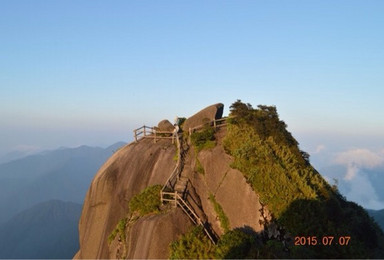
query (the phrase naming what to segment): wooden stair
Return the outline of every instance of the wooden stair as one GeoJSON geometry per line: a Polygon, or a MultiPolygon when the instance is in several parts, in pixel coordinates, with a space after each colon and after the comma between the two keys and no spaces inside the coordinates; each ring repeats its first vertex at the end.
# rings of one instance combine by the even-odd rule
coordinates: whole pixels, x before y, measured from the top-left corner
{"type": "Polygon", "coordinates": [[[161,198],[162,203],[167,202],[173,203],[173,207],[180,207],[182,210],[190,219],[195,225],[201,225],[205,233],[211,241],[215,244],[217,243],[217,237],[212,229],[208,223],[203,223],[200,217],[196,213],[194,209],[190,206],[186,200],[186,196],[189,180],[187,177],[181,175],[184,169],[185,166],[186,157],[188,156],[188,148],[184,148],[179,139],[181,137],[177,136],[176,141],[178,148],[178,161],[173,171],[160,192],[161,198]]]}

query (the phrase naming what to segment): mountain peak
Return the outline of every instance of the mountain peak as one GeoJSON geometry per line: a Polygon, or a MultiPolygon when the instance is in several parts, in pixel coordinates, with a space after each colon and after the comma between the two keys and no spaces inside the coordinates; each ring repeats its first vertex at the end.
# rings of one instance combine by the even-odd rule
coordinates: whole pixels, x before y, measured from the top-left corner
{"type": "Polygon", "coordinates": [[[272,258],[322,258],[326,256],[332,258],[371,257],[384,256],[382,247],[383,233],[361,207],[344,199],[334,187],[330,186],[310,164],[309,155],[298,148],[298,143],[286,129],[286,124],[280,120],[276,107],[261,105],[255,108],[238,100],[230,106],[230,117],[222,118],[223,105],[219,103],[205,108],[189,118],[177,121],[180,126],[171,131],[160,131],[155,127],[142,126],[135,130],[136,141],[118,150],[100,169],[93,180],[86,197],[79,226],[80,234],[80,249],[75,258],[272,258]],[[348,236],[349,246],[311,247],[295,245],[297,238],[314,237],[319,244],[325,235],[331,235],[345,242],[348,236]]]}

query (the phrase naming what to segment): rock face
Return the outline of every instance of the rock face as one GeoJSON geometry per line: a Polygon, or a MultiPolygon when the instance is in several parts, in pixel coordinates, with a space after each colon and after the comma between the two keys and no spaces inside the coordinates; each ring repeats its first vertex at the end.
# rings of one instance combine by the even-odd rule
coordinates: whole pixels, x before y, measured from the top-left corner
{"type": "MultiPolygon", "coordinates": [[[[193,171],[186,173],[191,180],[192,184],[200,198],[204,211],[207,216],[208,220],[212,225],[217,234],[222,235],[223,231],[217,218],[217,215],[210,200],[208,199],[210,195],[215,196],[216,201],[221,205],[230,222],[230,229],[239,228],[250,228],[257,233],[265,228],[259,223],[261,206],[257,195],[247,183],[242,173],[237,170],[231,168],[230,164],[232,160],[230,156],[226,154],[223,148],[222,143],[226,130],[223,128],[216,133],[217,145],[213,149],[201,151],[197,157],[204,169],[204,174],[197,173],[193,171]]],[[[191,166],[195,165],[196,161],[192,158],[191,166]]]]}
{"type": "MultiPolygon", "coordinates": [[[[80,249],[74,258],[165,258],[169,257],[168,245],[180,235],[185,233],[193,224],[180,208],[169,209],[157,215],[149,215],[141,218],[126,230],[126,241],[115,240],[109,244],[108,237],[121,219],[125,217],[129,211],[128,203],[131,198],[142,191],[145,187],[156,184],[164,184],[170,175],[176,163],[173,159],[177,152],[175,145],[168,139],[162,139],[153,144],[153,139],[143,139],[136,143],[132,143],[120,149],[103,165],[94,178],[86,196],[79,225],[80,241],[80,249]]],[[[201,218],[208,221],[216,234],[220,235],[224,232],[209,196],[213,196],[223,209],[229,220],[230,228],[244,228],[251,229],[256,232],[263,230],[261,207],[258,196],[247,183],[242,173],[230,167],[232,158],[225,153],[222,142],[226,132],[226,128],[219,128],[216,133],[217,145],[212,149],[200,151],[196,156],[193,147],[183,143],[181,147],[185,150],[185,159],[181,176],[188,180],[187,200],[201,218]],[[198,163],[202,166],[204,173],[199,173],[195,170],[198,163]]],[[[223,104],[217,104],[208,107],[188,119],[185,123],[187,128],[199,125],[207,118],[211,120],[221,118],[223,111],[223,104]]]]}
{"type": "Polygon", "coordinates": [[[157,128],[161,131],[171,131],[171,132],[173,131],[175,127],[174,126],[169,120],[165,119],[165,120],[160,121],[158,124],[157,128]]]}
{"type": "MultiPolygon", "coordinates": [[[[112,232],[119,220],[126,216],[128,209],[128,200],[137,194],[149,185],[160,184],[164,183],[172,171],[174,166],[173,158],[176,153],[175,146],[168,140],[160,140],[154,144],[152,139],[144,139],[137,143],[132,143],[118,150],[100,169],[94,178],[88,191],[84,202],[83,209],[79,224],[80,249],[75,258],[86,258],[90,259],[99,258],[115,258],[111,254],[107,239],[110,233],[112,232]]],[[[162,238],[170,241],[179,234],[175,231],[174,237],[162,238]]],[[[180,227],[180,231],[183,231],[183,227],[180,227]]]]}
{"type": "Polygon", "coordinates": [[[225,106],[221,103],[217,103],[217,104],[212,105],[205,108],[194,115],[190,117],[184,122],[183,129],[184,131],[188,132],[189,128],[193,128],[216,119],[218,119],[222,118],[224,107],[225,106]]]}

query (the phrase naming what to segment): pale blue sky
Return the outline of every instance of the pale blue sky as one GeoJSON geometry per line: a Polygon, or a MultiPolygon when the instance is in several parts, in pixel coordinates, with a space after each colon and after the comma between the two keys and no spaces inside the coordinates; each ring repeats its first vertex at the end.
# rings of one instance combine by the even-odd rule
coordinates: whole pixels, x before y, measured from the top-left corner
{"type": "Polygon", "coordinates": [[[384,137],[384,121],[382,117],[384,89],[384,1],[329,1],[321,0],[295,1],[291,0],[265,1],[78,1],[0,0],[0,155],[18,147],[31,147],[51,148],[63,146],[110,144],[118,140],[132,141],[132,129],[145,123],[152,125],[165,118],[173,120],[176,115],[188,116],[212,103],[223,102],[227,107],[237,99],[254,104],[276,105],[282,118],[304,147],[312,148],[321,143],[319,139],[339,140],[338,136],[352,146],[363,146],[365,141],[382,149],[384,137]]]}

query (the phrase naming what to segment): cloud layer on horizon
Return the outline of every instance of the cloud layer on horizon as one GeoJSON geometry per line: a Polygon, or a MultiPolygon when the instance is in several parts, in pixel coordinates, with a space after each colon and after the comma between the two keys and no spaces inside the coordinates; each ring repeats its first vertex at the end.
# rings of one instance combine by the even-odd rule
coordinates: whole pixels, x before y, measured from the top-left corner
{"type": "MultiPolygon", "coordinates": [[[[379,180],[376,178],[384,178],[384,149],[376,151],[363,148],[355,148],[344,151],[334,153],[334,157],[328,157],[329,162],[333,167],[328,168],[323,172],[324,176],[328,181],[332,179],[338,179],[339,183],[339,189],[348,200],[353,201],[361,205],[365,208],[374,209],[384,209],[384,193],[374,184],[379,180]]],[[[320,155],[314,154],[314,156],[322,156],[320,155]]]]}
{"type": "Polygon", "coordinates": [[[376,153],[367,149],[352,149],[347,151],[337,154],[334,160],[336,164],[342,165],[347,167],[347,171],[344,177],[345,181],[351,181],[356,177],[359,170],[364,169],[373,169],[384,164],[384,159],[380,152],[376,153]]]}

